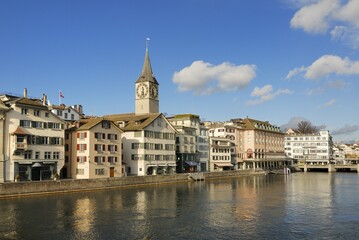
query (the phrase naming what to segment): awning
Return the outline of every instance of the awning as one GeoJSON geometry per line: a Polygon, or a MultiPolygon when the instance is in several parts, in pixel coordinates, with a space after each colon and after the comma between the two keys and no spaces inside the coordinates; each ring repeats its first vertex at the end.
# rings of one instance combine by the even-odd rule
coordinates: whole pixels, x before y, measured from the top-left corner
{"type": "Polygon", "coordinates": [[[154,164],[148,164],[145,166],[150,167],[156,167],[158,165],[154,164]]]}
{"type": "Polygon", "coordinates": [[[225,166],[231,167],[234,165],[230,163],[214,163],[216,166],[221,167],[227,167],[225,166]]]}
{"type": "Polygon", "coordinates": [[[191,161],[185,161],[186,164],[190,166],[197,166],[198,165],[197,162],[191,161]]]}

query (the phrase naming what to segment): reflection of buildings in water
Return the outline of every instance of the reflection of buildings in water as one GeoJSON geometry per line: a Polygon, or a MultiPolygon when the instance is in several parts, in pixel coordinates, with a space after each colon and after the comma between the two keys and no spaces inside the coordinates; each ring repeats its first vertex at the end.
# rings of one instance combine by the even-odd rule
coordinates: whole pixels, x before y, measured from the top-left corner
{"type": "Polygon", "coordinates": [[[135,209],[137,216],[136,218],[139,220],[141,220],[145,219],[146,213],[146,195],[145,191],[138,191],[136,194],[136,205],[135,209]]]}
{"type": "Polygon", "coordinates": [[[75,204],[75,208],[73,213],[74,221],[74,226],[75,230],[82,232],[87,232],[91,230],[94,222],[96,209],[94,202],[92,202],[96,200],[91,200],[88,198],[84,198],[80,199],[77,199],[75,204]]]}
{"type": "Polygon", "coordinates": [[[97,207],[98,208],[102,208],[108,212],[119,212],[123,211],[124,207],[124,205],[123,194],[115,193],[112,189],[105,193],[107,194],[103,194],[103,198],[101,202],[96,201],[97,207]]]}
{"type": "Polygon", "coordinates": [[[332,207],[333,203],[333,197],[335,184],[333,181],[333,174],[314,172],[316,173],[302,173],[292,174],[288,180],[287,178],[286,193],[287,204],[286,211],[289,219],[291,219],[295,216],[295,221],[298,222],[306,221],[308,214],[313,215],[312,224],[321,223],[325,221],[330,221],[333,211],[332,207]]]}
{"type": "Polygon", "coordinates": [[[134,199],[135,203],[134,208],[133,206],[136,221],[132,227],[132,231],[136,231],[139,236],[145,236],[145,238],[150,238],[151,233],[162,232],[165,224],[167,224],[170,219],[175,219],[177,207],[176,202],[176,188],[169,186],[160,186],[153,188],[152,187],[142,191],[137,192],[134,199]],[[154,222],[158,221],[156,219],[164,219],[164,223],[158,226],[152,223],[151,219],[155,219],[154,221],[154,222]]]}

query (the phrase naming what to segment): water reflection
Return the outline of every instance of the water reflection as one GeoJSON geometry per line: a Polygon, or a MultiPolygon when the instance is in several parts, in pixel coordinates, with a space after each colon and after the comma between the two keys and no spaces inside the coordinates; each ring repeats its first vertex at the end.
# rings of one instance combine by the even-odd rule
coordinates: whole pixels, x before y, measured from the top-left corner
{"type": "Polygon", "coordinates": [[[306,174],[252,176],[192,183],[185,183],[80,193],[4,200],[0,200],[0,239],[80,239],[274,239],[297,239],[328,238],[349,239],[355,236],[356,227],[359,222],[359,195],[354,193],[359,192],[359,175],[353,174],[306,173],[306,174]]]}

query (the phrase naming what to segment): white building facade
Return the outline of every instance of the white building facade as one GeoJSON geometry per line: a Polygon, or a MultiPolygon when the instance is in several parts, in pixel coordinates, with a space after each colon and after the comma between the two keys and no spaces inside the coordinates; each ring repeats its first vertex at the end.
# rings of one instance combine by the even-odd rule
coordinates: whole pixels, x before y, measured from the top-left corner
{"type": "Polygon", "coordinates": [[[309,134],[296,134],[298,133],[290,134],[285,135],[285,153],[287,157],[297,160],[299,164],[329,164],[333,157],[333,144],[331,136],[327,130],[324,130],[317,133],[309,134]]]}
{"type": "Polygon", "coordinates": [[[43,105],[41,101],[27,98],[27,90],[24,97],[1,96],[2,100],[8,108],[3,119],[3,135],[4,151],[3,177],[4,181],[12,181],[16,180],[27,181],[38,181],[52,179],[60,172],[64,165],[64,140],[65,122],[50,112],[47,106],[43,105]]]}

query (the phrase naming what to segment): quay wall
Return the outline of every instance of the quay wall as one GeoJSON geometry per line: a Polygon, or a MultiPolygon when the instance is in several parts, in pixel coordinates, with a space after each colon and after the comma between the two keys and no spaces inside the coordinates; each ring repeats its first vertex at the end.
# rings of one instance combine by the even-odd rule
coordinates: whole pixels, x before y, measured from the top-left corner
{"type": "MultiPolygon", "coordinates": [[[[158,184],[182,182],[193,181],[193,180],[189,178],[189,174],[185,173],[183,174],[162,175],[140,176],[131,176],[115,178],[93,179],[67,179],[43,181],[23,182],[14,182],[0,183],[0,198],[27,196],[41,194],[46,194],[77,191],[89,191],[93,190],[114,188],[158,184]]],[[[249,170],[237,170],[235,171],[209,172],[203,173],[205,178],[212,179],[219,178],[232,177],[254,173],[249,170]]]]}

